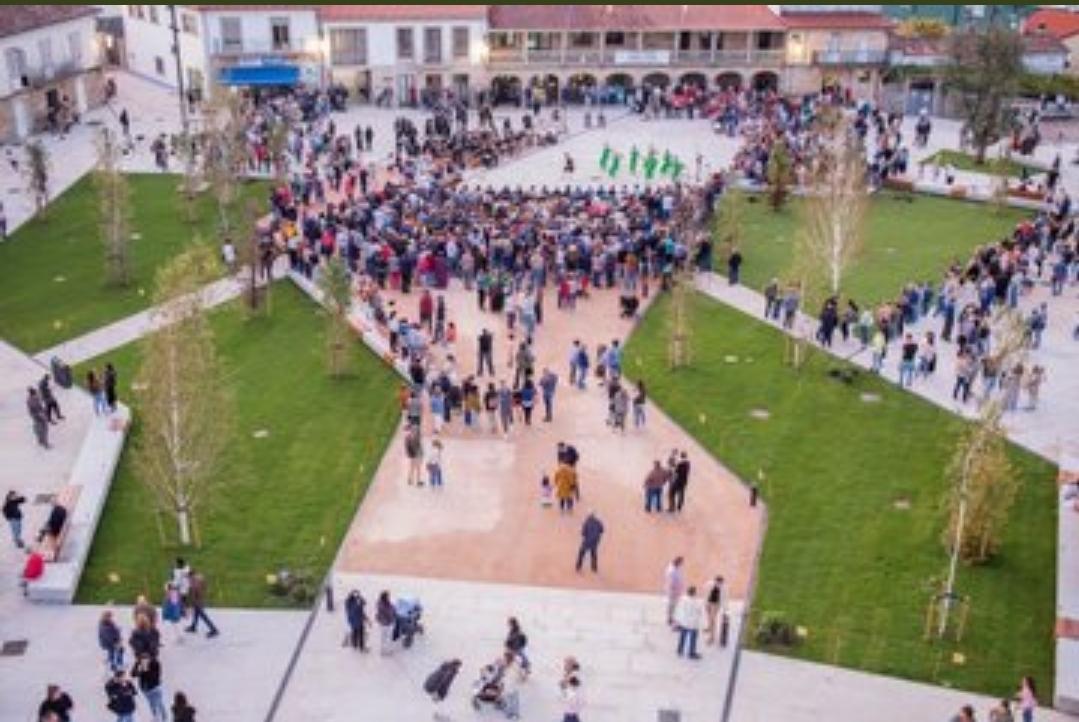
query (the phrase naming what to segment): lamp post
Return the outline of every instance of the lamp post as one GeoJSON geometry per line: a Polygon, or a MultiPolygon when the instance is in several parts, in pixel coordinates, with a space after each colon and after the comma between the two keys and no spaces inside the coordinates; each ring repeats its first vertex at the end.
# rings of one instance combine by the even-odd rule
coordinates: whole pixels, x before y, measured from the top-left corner
{"type": "Polygon", "coordinates": [[[172,35],[172,53],[174,57],[177,82],[181,128],[181,132],[186,141],[189,131],[189,124],[182,59],[180,45],[180,28],[178,22],[177,5],[167,5],[170,16],[170,28],[172,35]]]}

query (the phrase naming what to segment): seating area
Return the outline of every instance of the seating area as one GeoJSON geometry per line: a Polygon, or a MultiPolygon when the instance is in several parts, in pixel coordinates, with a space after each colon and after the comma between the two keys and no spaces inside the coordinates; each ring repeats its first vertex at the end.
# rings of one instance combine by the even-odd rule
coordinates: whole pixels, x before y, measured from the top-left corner
{"type": "Polygon", "coordinates": [[[94,532],[103,509],[125,441],[130,414],[126,407],[121,406],[110,418],[94,420],[84,439],[67,484],[58,491],[54,500],[67,509],[66,518],[58,534],[44,538],[41,543],[43,556],[46,561],[43,575],[26,584],[26,595],[31,601],[51,603],[72,603],[91,547],[94,532]]]}

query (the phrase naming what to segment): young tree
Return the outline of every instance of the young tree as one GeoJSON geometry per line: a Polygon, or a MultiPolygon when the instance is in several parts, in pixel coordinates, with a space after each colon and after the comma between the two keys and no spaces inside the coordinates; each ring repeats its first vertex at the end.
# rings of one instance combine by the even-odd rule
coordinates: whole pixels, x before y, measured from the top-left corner
{"type": "Polygon", "coordinates": [[[236,205],[240,195],[239,191],[246,165],[249,159],[242,100],[239,96],[225,91],[218,91],[204,110],[203,142],[202,146],[204,175],[217,201],[221,239],[234,232],[236,205]]]}
{"type": "Polygon", "coordinates": [[[866,179],[866,156],[860,141],[847,121],[837,115],[825,114],[820,118],[821,126],[818,151],[810,163],[807,196],[801,206],[804,219],[802,232],[796,235],[797,255],[805,256],[800,266],[808,274],[807,285],[814,290],[822,280],[832,296],[839,296],[844,271],[860,252],[864,244],[864,226],[869,203],[866,179]]]}
{"type": "Polygon", "coordinates": [[[782,210],[788,198],[793,166],[789,150],[784,140],[778,140],[772,147],[766,170],[766,174],[769,185],[769,201],[773,211],[778,212],[782,210]]]}
{"type": "Polygon", "coordinates": [[[108,281],[111,285],[126,286],[131,282],[131,233],[130,229],[131,207],[131,189],[126,176],[120,169],[121,149],[113,133],[104,128],[97,139],[97,152],[98,160],[93,179],[98,194],[99,231],[105,254],[105,262],[108,281]]]}
{"type": "Polygon", "coordinates": [[[145,339],[139,376],[147,384],[138,401],[141,430],[134,456],[139,478],[150,488],[158,513],[175,518],[181,545],[198,544],[197,517],[212,498],[212,487],[233,430],[232,400],[226,385],[204,303],[204,287],[219,274],[216,252],[200,242],[159,271],[156,282],[154,319],[158,329],[145,339]]]}
{"type": "Polygon", "coordinates": [[[49,188],[51,177],[51,161],[48,150],[40,140],[31,140],[26,144],[27,160],[27,171],[28,189],[34,200],[35,208],[35,215],[42,220],[47,220],[47,209],[49,201],[49,188]]]}
{"type": "Polygon", "coordinates": [[[318,279],[318,285],[323,297],[323,304],[327,313],[327,343],[329,372],[332,378],[341,378],[344,374],[352,347],[350,341],[353,334],[348,318],[352,303],[352,280],[346,264],[340,256],[334,254],[322,267],[318,279]]]}
{"type": "Polygon", "coordinates": [[[948,86],[958,97],[962,115],[974,146],[977,163],[985,163],[988,147],[998,140],[1004,130],[1004,118],[1007,102],[1016,94],[1023,72],[1021,37],[1015,31],[994,27],[984,31],[966,30],[952,35],[951,62],[947,69],[946,78],[948,86]]]}
{"type": "MultiPolygon", "coordinates": [[[[690,317],[690,304],[695,288],[691,266],[687,258],[676,260],[671,276],[671,291],[670,312],[668,320],[669,336],[669,364],[672,369],[686,368],[691,364],[692,353],[692,325],[690,317]]],[[[676,199],[676,208],[673,225],[676,240],[687,250],[692,248],[699,233],[700,220],[703,216],[703,205],[696,195],[679,187],[676,199]]]]}
{"type": "Polygon", "coordinates": [[[736,248],[742,248],[745,237],[746,195],[741,189],[733,187],[725,191],[721,197],[719,204],[719,209],[714,226],[714,235],[721,255],[728,256],[736,248]]]}
{"type": "Polygon", "coordinates": [[[248,312],[254,314],[264,309],[268,311],[273,278],[264,275],[265,267],[263,254],[269,250],[263,245],[263,240],[268,231],[265,210],[257,200],[249,199],[245,205],[241,223],[244,233],[238,233],[239,239],[237,243],[234,239],[238,265],[238,277],[243,279],[244,286],[243,301],[248,312]]]}

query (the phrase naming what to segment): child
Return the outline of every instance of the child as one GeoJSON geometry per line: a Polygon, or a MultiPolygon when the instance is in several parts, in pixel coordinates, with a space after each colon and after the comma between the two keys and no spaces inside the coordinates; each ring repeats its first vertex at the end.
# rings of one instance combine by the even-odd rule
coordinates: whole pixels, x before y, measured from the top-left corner
{"type": "Polygon", "coordinates": [[[553,505],[553,488],[549,476],[545,474],[541,479],[540,496],[540,503],[542,508],[551,508],[553,505]]]}

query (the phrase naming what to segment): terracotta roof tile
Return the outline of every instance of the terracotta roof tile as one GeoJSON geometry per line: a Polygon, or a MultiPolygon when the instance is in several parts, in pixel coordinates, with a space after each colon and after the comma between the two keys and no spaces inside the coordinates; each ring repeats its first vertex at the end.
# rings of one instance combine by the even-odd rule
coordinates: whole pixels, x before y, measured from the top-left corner
{"type": "Polygon", "coordinates": [[[18,5],[5,7],[0,12],[0,37],[7,37],[27,32],[33,30],[90,16],[96,15],[99,11],[91,6],[18,5]]]}
{"type": "Polygon", "coordinates": [[[656,5],[579,5],[546,6],[542,5],[492,5],[490,15],[490,25],[492,30],[643,30],[666,31],[689,30],[722,30],[739,31],[762,30],[784,30],[783,22],[765,5],[674,5],[670,6],[656,5]]]}
{"type": "Polygon", "coordinates": [[[488,10],[486,5],[430,5],[328,5],[320,6],[320,17],[325,21],[400,21],[404,22],[449,20],[466,21],[481,21],[486,19],[488,10]]]}
{"type": "Polygon", "coordinates": [[[1057,38],[1063,40],[1079,34],[1079,14],[1068,10],[1044,8],[1038,10],[1029,17],[1025,23],[1024,28],[1025,33],[1033,33],[1043,30],[1057,38]]]}
{"type": "Polygon", "coordinates": [[[882,15],[874,13],[844,12],[796,12],[783,14],[782,21],[786,27],[792,29],[865,30],[888,30],[894,26],[894,21],[882,15]]]}

